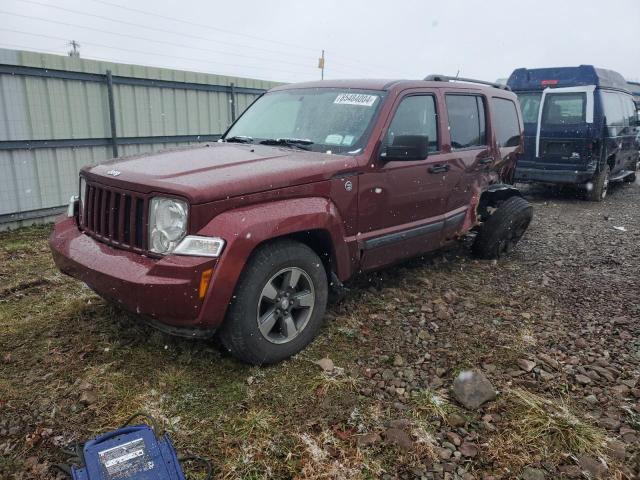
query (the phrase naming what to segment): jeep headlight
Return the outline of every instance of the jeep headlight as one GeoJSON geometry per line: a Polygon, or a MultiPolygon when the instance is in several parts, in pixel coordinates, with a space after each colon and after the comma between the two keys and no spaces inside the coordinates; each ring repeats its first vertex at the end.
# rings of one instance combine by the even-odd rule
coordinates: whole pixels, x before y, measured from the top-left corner
{"type": "Polygon", "coordinates": [[[186,202],[177,199],[162,197],[155,197],[151,199],[149,215],[149,235],[150,251],[161,254],[166,254],[171,253],[186,234],[188,215],[188,207],[186,202]]]}

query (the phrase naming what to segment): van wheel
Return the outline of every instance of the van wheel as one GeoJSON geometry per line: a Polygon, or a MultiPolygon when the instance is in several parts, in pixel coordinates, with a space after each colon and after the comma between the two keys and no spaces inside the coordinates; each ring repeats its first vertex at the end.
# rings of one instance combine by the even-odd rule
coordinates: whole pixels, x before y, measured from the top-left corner
{"type": "Polygon", "coordinates": [[[472,248],[473,253],[480,258],[489,259],[495,259],[507,254],[512,250],[528,228],[533,216],[533,209],[530,203],[522,197],[514,196],[504,201],[485,223],[481,226],[472,248]]]}
{"type": "Polygon", "coordinates": [[[226,319],[217,335],[220,342],[231,355],[244,362],[259,365],[276,363],[290,357],[304,348],[314,339],[320,329],[325,312],[328,294],[327,276],[322,262],[315,252],[304,244],[287,240],[281,240],[261,246],[251,257],[236,286],[234,299],[229,308],[226,319]]]}
{"type": "Polygon", "coordinates": [[[598,174],[594,179],[592,183],[592,187],[587,190],[587,200],[597,202],[602,202],[606,197],[608,190],[609,184],[610,168],[608,164],[602,168],[598,174]]]}
{"type": "Polygon", "coordinates": [[[633,172],[633,173],[625,177],[624,182],[631,183],[635,182],[637,177],[637,173],[635,172],[633,172]]]}

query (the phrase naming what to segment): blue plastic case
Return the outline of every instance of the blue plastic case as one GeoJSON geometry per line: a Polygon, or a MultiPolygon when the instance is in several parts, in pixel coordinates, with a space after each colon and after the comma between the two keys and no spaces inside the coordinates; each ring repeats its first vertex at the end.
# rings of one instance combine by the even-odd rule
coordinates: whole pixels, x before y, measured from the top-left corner
{"type": "Polygon", "coordinates": [[[186,480],[182,470],[172,443],[166,434],[160,437],[156,436],[152,428],[147,425],[133,425],[103,434],[85,443],[82,450],[84,467],[72,466],[71,471],[73,480],[186,480]]]}

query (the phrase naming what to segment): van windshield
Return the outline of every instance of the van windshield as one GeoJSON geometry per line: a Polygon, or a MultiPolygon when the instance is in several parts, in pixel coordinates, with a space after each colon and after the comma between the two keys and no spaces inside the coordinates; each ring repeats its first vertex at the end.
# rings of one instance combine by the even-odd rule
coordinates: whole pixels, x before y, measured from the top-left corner
{"type": "Polygon", "coordinates": [[[260,143],[316,151],[349,154],[358,154],[366,143],[372,123],[382,101],[382,91],[363,91],[327,88],[285,90],[268,93],[259,99],[244,113],[227,133],[222,141],[249,143],[260,143]]]}
{"type": "Polygon", "coordinates": [[[583,91],[578,93],[561,93],[547,94],[542,116],[542,124],[549,125],[573,125],[585,122],[585,117],[586,95],[583,91]]]}
{"type": "Polygon", "coordinates": [[[518,93],[517,95],[521,108],[524,123],[537,123],[542,92],[530,92],[528,93],[518,93]]]}

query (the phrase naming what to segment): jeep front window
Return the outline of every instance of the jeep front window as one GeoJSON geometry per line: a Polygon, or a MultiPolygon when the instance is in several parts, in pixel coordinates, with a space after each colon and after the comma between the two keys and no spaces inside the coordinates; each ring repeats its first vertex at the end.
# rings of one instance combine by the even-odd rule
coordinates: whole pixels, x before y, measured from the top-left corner
{"type": "Polygon", "coordinates": [[[374,118],[382,102],[382,92],[349,90],[329,88],[315,88],[278,91],[266,94],[254,103],[237,121],[227,133],[223,140],[228,141],[251,138],[252,142],[318,151],[327,151],[346,154],[357,151],[365,145],[374,118]]]}

